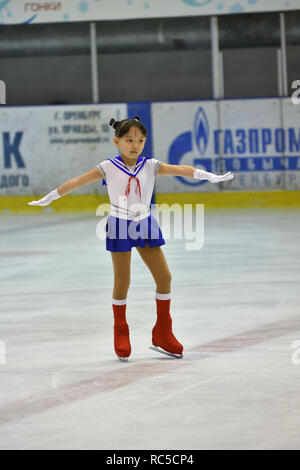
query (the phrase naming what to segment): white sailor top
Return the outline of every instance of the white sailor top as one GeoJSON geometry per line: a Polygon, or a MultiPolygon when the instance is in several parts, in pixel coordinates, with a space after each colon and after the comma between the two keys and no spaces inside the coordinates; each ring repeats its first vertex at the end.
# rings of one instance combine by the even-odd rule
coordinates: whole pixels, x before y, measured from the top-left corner
{"type": "Polygon", "coordinates": [[[139,156],[135,166],[130,167],[125,164],[120,156],[114,158],[105,160],[100,163],[96,166],[97,170],[102,174],[103,178],[102,184],[107,185],[110,202],[110,215],[120,218],[137,221],[150,216],[150,208],[154,185],[158,170],[162,162],[153,158],[139,156]]]}

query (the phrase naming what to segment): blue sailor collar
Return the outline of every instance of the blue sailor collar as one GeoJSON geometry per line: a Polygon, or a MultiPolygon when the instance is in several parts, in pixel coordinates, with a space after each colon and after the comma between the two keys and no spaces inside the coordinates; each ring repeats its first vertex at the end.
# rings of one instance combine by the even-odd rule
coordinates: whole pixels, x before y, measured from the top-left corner
{"type": "MultiPolygon", "coordinates": [[[[126,169],[127,167],[121,157],[122,156],[119,156],[114,159],[115,160],[116,160],[121,163],[121,165],[125,167],[126,169]]],[[[135,166],[135,169],[138,165],[143,159],[143,157],[139,156],[135,166]]]]}
{"type": "MultiPolygon", "coordinates": [[[[134,169],[133,173],[130,173],[127,167],[124,163],[121,157],[122,156],[118,156],[113,159],[109,159],[115,166],[125,173],[130,176],[137,176],[137,175],[144,165],[147,159],[151,158],[149,157],[143,157],[139,156],[134,169]]],[[[102,181],[102,185],[107,185],[103,177],[102,181]]]]}

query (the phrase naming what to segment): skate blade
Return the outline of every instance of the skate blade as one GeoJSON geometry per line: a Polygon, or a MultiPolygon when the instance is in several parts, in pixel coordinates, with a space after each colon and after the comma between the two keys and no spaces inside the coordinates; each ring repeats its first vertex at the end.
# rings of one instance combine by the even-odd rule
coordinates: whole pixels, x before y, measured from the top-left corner
{"type": "Polygon", "coordinates": [[[183,358],[183,355],[181,354],[174,354],[167,351],[157,346],[153,346],[155,345],[149,347],[149,348],[155,351],[166,355],[171,357],[179,359],[183,358]]]}
{"type": "Polygon", "coordinates": [[[117,356],[120,361],[123,362],[128,362],[128,357],[123,357],[117,356]]]}

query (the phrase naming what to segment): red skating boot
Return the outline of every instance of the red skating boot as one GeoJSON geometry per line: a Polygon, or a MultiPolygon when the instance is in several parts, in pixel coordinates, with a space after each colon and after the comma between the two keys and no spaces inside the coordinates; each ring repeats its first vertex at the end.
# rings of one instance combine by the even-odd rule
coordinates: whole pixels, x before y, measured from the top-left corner
{"type": "Polygon", "coordinates": [[[114,303],[112,304],[113,308],[114,318],[114,346],[115,352],[118,358],[122,361],[128,361],[128,357],[130,356],[131,352],[131,348],[129,336],[129,329],[128,325],[126,321],[126,299],[118,302],[125,302],[124,304],[118,305],[114,303]]]}
{"type": "MultiPolygon", "coordinates": [[[[170,305],[171,299],[163,300],[156,298],[157,310],[157,320],[155,325],[152,331],[152,342],[153,346],[149,348],[167,355],[177,358],[182,358],[183,347],[177,340],[174,335],[172,331],[172,319],[170,313],[170,305]]],[[[157,295],[163,296],[164,294],[159,294],[157,295]]]]}

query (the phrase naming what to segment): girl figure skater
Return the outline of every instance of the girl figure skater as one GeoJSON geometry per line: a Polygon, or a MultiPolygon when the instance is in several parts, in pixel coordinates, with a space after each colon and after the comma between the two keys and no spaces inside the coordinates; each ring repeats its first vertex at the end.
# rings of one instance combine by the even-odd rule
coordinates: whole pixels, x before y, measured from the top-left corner
{"type": "Polygon", "coordinates": [[[177,165],[167,164],[153,158],[141,156],[147,137],[147,129],[140,121],[140,117],[136,116],[132,119],[125,119],[118,121],[111,119],[110,124],[115,130],[114,145],[120,150],[120,155],[103,161],[90,171],[79,176],[71,179],[39,200],[27,203],[31,205],[47,206],[53,201],[82,186],[102,179],[102,184],[107,185],[110,202],[110,213],[107,220],[106,229],[106,250],[111,252],[114,275],[114,282],[112,304],[114,320],[114,347],[117,358],[127,361],[131,353],[131,347],[129,333],[129,327],[126,320],[127,295],[130,283],[131,250],[135,247],[150,271],[156,284],[156,290],[155,294],[157,315],[156,323],[152,330],[152,349],[177,358],[182,358],[183,346],[175,337],[172,330],[172,318],[170,313],[171,293],[171,274],[161,247],[165,242],[162,233],[156,220],[150,212],[150,206],[156,175],[168,175],[190,177],[200,180],[205,179],[213,183],[230,180],[234,177],[230,171],[224,175],[217,175],[186,165],[177,165]]]}

